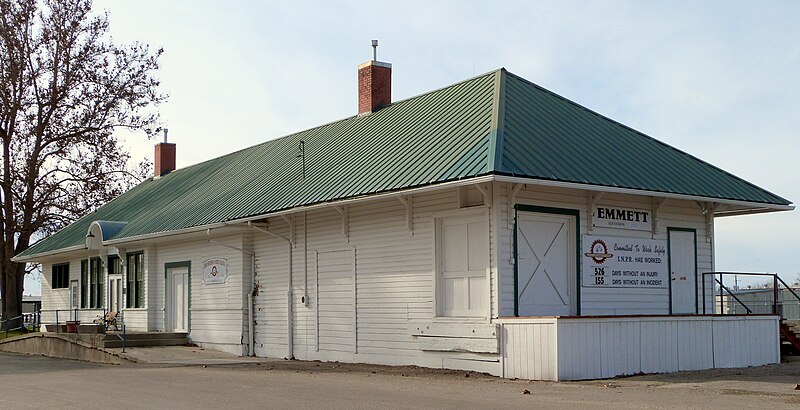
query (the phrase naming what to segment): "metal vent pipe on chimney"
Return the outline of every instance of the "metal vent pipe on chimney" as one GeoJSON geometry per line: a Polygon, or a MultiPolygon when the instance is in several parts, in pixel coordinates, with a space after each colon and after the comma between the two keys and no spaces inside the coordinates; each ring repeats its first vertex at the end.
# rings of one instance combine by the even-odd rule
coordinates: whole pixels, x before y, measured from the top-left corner
{"type": "Polygon", "coordinates": [[[176,169],[176,144],[167,142],[168,134],[168,130],[164,128],[164,142],[155,145],[154,172],[154,177],[157,178],[162,176],[176,169]]]}

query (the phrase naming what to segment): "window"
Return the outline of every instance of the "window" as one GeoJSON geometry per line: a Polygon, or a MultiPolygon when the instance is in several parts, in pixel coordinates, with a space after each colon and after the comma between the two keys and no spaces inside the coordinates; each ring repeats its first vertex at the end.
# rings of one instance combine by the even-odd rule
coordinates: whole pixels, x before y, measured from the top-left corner
{"type": "Polygon", "coordinates": [[[137,253],[135,254],[128,254],[127,259],[127,269],[126,304],[126,308],[139,308],[144,307],[144,284],[143,253],[137,253]]]}
{"type": "Polygon", "coordinates": [[[436,219],[437,311],[437,316],[454,317],[487,317],[488,296],[487,276],[489,249],[487,217],[483,214],[474,214],[436,219]]]}
{"type": "Polygon", "coordinates": [[[102,267],[102,260],[98,258],[94,258],[81,261],[81,308],[103,308],[103,303],[104,277],[102,267]]]}
{"type": "Polygon", "coordinates": [[[122,266],[121,259],[117,256],[108,256],[108,275],[121,274],[122,272],[122,266]]]}
{"type": "Polygon", "coordinates": [[[57,264],[52,266],[51,289],[61,289],[69,287],[69,263],[63,264],[57,264]]]}
{"type": "Polygon", "coordinates": [[[88,308],[87,297],[89,293],[88,290],[88,260],[81,260],[81,280],[80,304],[81,308],[88,308]]]}

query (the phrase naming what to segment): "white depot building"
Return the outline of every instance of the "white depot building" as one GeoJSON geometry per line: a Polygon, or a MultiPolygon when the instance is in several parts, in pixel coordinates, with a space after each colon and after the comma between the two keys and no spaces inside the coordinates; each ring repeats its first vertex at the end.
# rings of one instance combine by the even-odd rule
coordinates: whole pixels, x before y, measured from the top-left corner
{"type": "Polygon", "coordinates": [[[359,114],[182,169],[175,169],[175,145],[157,144],[155,176],[26,250],[15,261],[43,263],[42,321],[51,324],[69,317],[89,321],[107,311],[121,311],[129,332],[184,332],[199,346],[240,355],[469,369],[507,377],[555,380],[598,378],[627,374],[757,365],[779,362],[778,315],[719,316],[702,314],[713,302],[711,278],[701,273],[714,271],[714,220],[718,217],[794,209],[789,201],[722,170],[501,69],[406,100],[391,102],[391,64],[371,60],[359,67],[359,114]]]}

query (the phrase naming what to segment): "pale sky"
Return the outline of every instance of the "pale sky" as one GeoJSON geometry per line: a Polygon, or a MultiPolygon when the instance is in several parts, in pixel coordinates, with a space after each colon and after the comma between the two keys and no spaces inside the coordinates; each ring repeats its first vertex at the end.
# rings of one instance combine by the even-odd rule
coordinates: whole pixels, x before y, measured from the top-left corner
{"type": "MultiPolygon", "coordinates": [[[[111,32],[116,42],[140,41],[164,49],[159,78],[171,99],[161,107],[161,115],[177,148],[177,167],[183,167],[281,136],[356,114],[356,67],[371,57],[370,39],[379,39],[378,59],[393,64],[393,100],[406,98],[502,67],[563,96],[698,157],[796,203],[800,201],[800,15],[800,2],[756,1],[589,1],[354,1],[350,2],[266,1],[212,1],[100,0],[94,6],[110,12],[111,32]]],[[[777,272],[788,281],[800,274],[800,211],[717,219],[716,258],[718,270],[777,272]]],[[[154,142],[135,135],[127,137],[134,157],[152,159],[154,142]]],[[[25,288],[37,294],[35,283],[25,288]]]]}

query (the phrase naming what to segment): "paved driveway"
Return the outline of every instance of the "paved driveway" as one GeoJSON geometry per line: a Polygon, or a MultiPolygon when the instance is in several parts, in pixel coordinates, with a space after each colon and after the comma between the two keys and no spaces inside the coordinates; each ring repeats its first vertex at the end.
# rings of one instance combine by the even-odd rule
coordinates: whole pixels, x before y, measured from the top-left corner
{"type": "Polygon", "coordinates": [[[757,408],[761,409],[800,408],[800,391],[794,391],[795,383],[800,382],[800,363],[754,369],[696,372],[673,375],[647,376],[602,381],[559,383],[503,380],[479,374],[453,371],[437,371],[407,367],[390,367],[310,362],[284,361],[221,366],[103,365],[57,359],[0,353],[0,409],[13,408],[171,408],[310,408],[317,409],[340,408],[439,408],[458,409],[481,408],[563,408],[567,409],[630,408],[757,408]]]}

